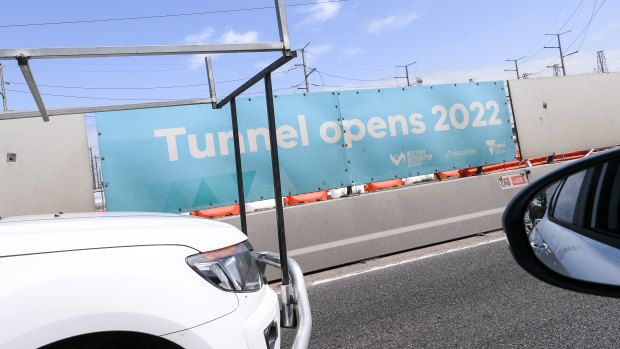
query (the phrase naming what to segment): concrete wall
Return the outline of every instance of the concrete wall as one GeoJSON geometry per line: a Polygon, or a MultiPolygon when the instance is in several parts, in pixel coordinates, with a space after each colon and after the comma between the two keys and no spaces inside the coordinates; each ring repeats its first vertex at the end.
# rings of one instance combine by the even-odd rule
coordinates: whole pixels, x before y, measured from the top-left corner
{"type": "MultiPolygon", "coordinates": [[[[506,174],[524,173],[526,169],[430,183],[370,193],[358,196],[318,202],[285,208],[284,215],[289,255],[297,261],[305,272],[318,270],[370,258],[494,230],[501,229],[501,216],[507,204],[521,188],[501,189],[499,179],[506,174]]],[[[248,214],[248,234],[256,250],[278,251],[275,210],[248,214]]],[[[560,166],[559,163],[528,168],[528,176],[531,181],[560,166]]],[[[239,227],[239,217],[228,217],[221,220],[239,227]]],[[[271,272],[270,277],[274,278],[278,275],[271,272]]]]}
{"type": "Polygon", "coordinates": [[[51,117],[48,123],[39,118],[0,120],[0,217],[31,214],[50,213],[61,211],[66,212],[94,211],[94,204],[88,147],[84,119],[84,115],[70,115],[66,116],[51,117]],[[14,161],[8,158],[8,154],[16,154],[14,161]]]}
{"type": "Polygon", "coordinates": [[[510,92],[513,105],[515,122],[518,132],[523,158],[530,158],[620,144],[620,100],[618,96],[620,89],[620,73],[609,73],[605,74],[592,74],[561,77],[513,80],[509,81],[510,92]]]}

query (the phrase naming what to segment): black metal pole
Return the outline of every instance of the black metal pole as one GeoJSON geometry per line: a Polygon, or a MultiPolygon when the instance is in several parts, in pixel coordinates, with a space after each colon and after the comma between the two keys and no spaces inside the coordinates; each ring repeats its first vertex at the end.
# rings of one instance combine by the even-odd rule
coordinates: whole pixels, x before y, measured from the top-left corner
{"type": "Polygon", "coordinates": [[[237,115],[236,106],[236,99],[232,98],[230,102],[234,148],[235,156],[236,171],[238,190],[238,201],[240,212],[241,230],[246,236],[248,235],[245,205],[243,178],[242,166],[240,148],[240,144],[237,115]]]}
{"type": "Polygon", "coordinates": [[[267,73],[264,77],[265,83],[267,111],[268,117],[269,132],[272,166],[276,210],[279,250],[282,275],[282,285],[290,285],[290,280],[288,270],[287,253],[285,231],[283,213],[280,172],[277,141],[275,117],[271,77],[271,73],[267,73]]]}

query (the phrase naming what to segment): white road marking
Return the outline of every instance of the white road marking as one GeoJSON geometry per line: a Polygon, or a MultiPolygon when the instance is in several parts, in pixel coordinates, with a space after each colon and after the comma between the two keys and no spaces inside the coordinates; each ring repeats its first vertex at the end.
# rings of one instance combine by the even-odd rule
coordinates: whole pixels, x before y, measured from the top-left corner
{"type": "Polygon", "coordinates": [[[443,255],[489,244],[501,241],[505,241],[507,239],[504,237],[487,241],[481,242],[475,244],[457,248],[450,249],[445,251],[433,253],[426,255],[410,259],[375,267],[369,269],[345,274],[321,280],[311,282],[306,286],[313,286],[327,283],[351,277],[388,268],[426,259],[443,255]]]}
{"type": "Polygon", "coordinates": [[[388,230],[339,240],[320,244],[306,247],[289,251],[287,256],[292,257],[335,248],[351,245],[356,243],[367,242],[372,240],[383,239],[387,237],[403,234],[410,234],[415,231],[420,231],[453,223],[456,223],[482,217],[504,213],[505,207],[497,208],[436,220],[388,230]]]}

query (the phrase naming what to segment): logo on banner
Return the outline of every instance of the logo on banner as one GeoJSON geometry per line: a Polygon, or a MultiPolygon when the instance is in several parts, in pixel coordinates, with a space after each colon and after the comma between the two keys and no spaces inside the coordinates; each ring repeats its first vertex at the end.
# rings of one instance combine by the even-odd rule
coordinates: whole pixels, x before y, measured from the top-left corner
{"type": "Polygon", "coordinates": [[[408,162],[408,167],[420,167],[424,166],[426,161],[428,160],[432,160],[432,154],[426,154],[426,150],[413,150],[415,151],[411,151],[407,152],[408,162]]]}
{"type": "Polygon", "coordinates": [[[444,157],[445,158],[456,157],[460,157],[470,155],[475,155],[476,153],[476,149],[474,148],[471,148],[467,149],[459,150],[451,151],[453,150],[448,150],[444,157]]]}
{"type": "Polygon", "coordinates": [[[392,154],[390,154],[390,158],[393,163],[397,166],[401,163],[399,162],[406,160],[406,157],[404,153],[400,153],[396,159],[392,154]]]}
{"type": "Polygon", "coordinates": [[[408,167],[419,167],[423,166],[427,160],[432,160],[432,154],[426,154],[426,150],[415,150],[411,151],[408,151],[405,156],[405,153],[401,153],[396,157],[390,153],[390,158],[393,163],[397,166],[402,162],[406,160],[408,164],[408,167]]]}
{"type": "Polygon", "coordinates": [[[491,154],[491,155],[504,153],[505,152],[504,148],[507,146],[504,144],[498,143],[497,144],[495,140],[488,140],[487,139],[486,144],[488,147],[491,154]]]}

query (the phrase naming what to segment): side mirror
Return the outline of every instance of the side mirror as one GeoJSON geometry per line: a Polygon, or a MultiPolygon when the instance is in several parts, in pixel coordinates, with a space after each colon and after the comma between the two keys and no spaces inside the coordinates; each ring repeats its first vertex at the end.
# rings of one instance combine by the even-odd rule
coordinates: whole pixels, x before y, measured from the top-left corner
{"type": "Polygon", "coordinates": [[[566,165],[532,183],[514,197],[507,207],[503,217],[503,225],[511,251],[518,264],[531,274],[548,283],[568,289],[581,292],[620,298],[620,147],[566,165]]]}

